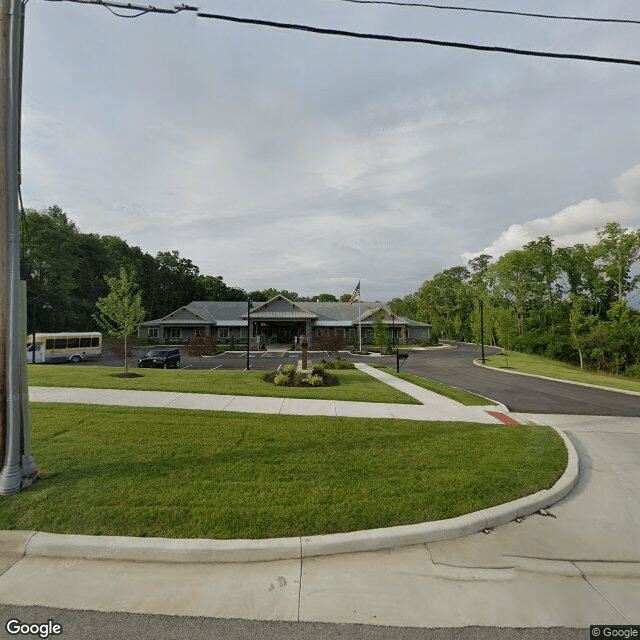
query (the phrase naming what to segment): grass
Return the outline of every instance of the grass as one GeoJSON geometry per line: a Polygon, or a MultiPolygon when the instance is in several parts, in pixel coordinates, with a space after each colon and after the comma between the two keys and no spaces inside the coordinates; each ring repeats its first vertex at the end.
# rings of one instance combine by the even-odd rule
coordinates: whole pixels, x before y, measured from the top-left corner
{"type": "Polygon", "coordinates": [[[271,397],[283,397],[340,400],[383,403],[420,404],[417,400],[357,370],[343,370],[337,375],[341,385],[321,388],[284,387],[265,382],[263,378],[266,372],[262,371],[192,370],[130,369],[130,371],[143,374],[141,378],[120,378],[116,375],[123,372],[121,368],[99,366],[43,365],[28,365],[28,378],[30,386],[48,386],[178,392],[271,397]]]}
{"type": "MultiPolygon", "coordinates": [[[[640,381],[626,377],[586,370],[582,370],[577,366],[536,355],[526,354],[509,350],[508,357],[508,370],[534,374],[565,380],[575,381],[607,387],[640,392],[640,381]]],[[[507,369],[507,360],[504,354],[499,354],[486,359],[488,366],[500,369],[507,369]]]]}
{"type": "Polygon", "coordinates": [[[33,404],[33,453],[44,479],[28,489],[0,500],[0,529],[35,530],[57,533],[200,538],[260,538],[333,533],[413,523],[452,517],[515,499],[553,485],[567,465],[564,444],[551,428],[541,427],[343,418],[193,412],[182,410],[46,404],[33,404]]]}
{"type": "Polygon", "coordinates": [[[433,392],[456,401],[466,406],[481,406],[490,405],[494,406],[494,403],[483,397],[459,388],[453,387],[415,375],[403,372],[397,373],[394,369],[380,365],[372,365],[381,370],[433,392]]]}

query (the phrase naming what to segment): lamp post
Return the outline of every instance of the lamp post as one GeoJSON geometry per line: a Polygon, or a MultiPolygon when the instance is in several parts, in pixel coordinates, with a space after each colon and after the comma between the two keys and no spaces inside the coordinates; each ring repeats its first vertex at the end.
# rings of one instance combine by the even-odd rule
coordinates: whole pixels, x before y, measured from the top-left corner
{"type": "Polygon", "coordinates": [[[250,320],[250,312],[252,305],[250,300],[248,297],[247,304],[247,342],[246,365],[247,372],[250,368],[250,325],[251,327],[250,320]]]}
{"type": "Polygon", "coordinates": [[[392,311],[391,317],[392,315],[392,350],[395,349],[396,361],[396,372],[399,373],[399,348],[395,344],[395,315],[392,311]]]}
{"type": "Polygon", "coordinates": [[[481,333],[481,360],[483,364],[485,364],[484,341],[484,334],[483,311],[483,301],[484,300],[480,299],[480,311],[481,333]]]}

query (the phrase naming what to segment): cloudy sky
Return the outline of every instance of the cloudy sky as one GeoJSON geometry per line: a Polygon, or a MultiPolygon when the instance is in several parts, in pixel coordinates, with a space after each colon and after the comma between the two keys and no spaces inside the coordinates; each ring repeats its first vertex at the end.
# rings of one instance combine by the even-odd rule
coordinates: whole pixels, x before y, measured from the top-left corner
{"type": "MultiPolygon", "coordinates": [[[[251,290],[272,286],[305,294],[350,292],[361,279],[364,298],[385,300],[410,293],[436,273],[483,251],[496,256],[547,233],[561,245],[594,240],[595,229],[614,219],[629,227],[640,227],[640,67],[548,59],[315,35],[203,19],[190,12],[122,19],[97,6],[32,0],[27,4],[23,96],[23,191],[25,206],[40,209],[58,203],[84,232],[117,235],[151,253],[176,249],[207,274],[222,275],[227,284],[251,290]]],[[[202,11],[333,28],[520,48],[640,59],[640,25],[573,22],[407,7],[353,4],[336,0],[201,0],[202,11]]],[[[640,18],[636,0],[549,0],[474,0],[468,6],[604,17],[640,18]]],[[[157,0],[156,6],[172,7],[166,0],[157,0]]]]}

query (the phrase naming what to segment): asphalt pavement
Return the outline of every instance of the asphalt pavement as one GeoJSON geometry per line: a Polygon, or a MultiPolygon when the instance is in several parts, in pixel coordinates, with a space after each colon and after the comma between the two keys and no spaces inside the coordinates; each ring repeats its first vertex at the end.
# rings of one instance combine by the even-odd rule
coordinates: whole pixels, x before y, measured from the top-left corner
{"type": "Polygon", "coordinates": [[[348,625],[331,623],[293,622],[213,618],[209,617],[178,616],[75,610],[37,606],[0,605],[0,637],[15,638],[7,633],[3,626],[11,619],[27,622],[46,623],[49,619],[63,626],[63,634],[58,637],[64,640],[135,640],[141,639],[166,640],[544,640],[587,640],[588,630],[564,627],[548,628],[502,628],[490,627],[442,628],[434,629],[357,624],[348,625]]]}
{"type": "MultiPolygon", "coordinates": [[[[472,362],[481,356],[480,348],[475,345],[457,343],[454,349],[421,351],[411,351],[406,366],[401,370],[433,380],[464,389],[501,402],[514,412],[581,415],[620,416],[635,417],[640,416],[640,396],[634,396],[612,391],[525,376],[514,375],[508,372],[476,367],[472,362]]],[[[499,350],[484,347],[487,356],[499,350]]]]}

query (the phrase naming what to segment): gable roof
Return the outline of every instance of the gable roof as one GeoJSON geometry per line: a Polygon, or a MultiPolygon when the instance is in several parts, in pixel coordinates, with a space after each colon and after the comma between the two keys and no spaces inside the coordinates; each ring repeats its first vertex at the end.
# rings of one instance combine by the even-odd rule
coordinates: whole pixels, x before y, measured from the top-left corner
{"type": "MultiPolygon", "coordinates": [[[[286,319],[293,320],[298,319],[302,320],[311,319],[316,319],[317,315],[300,304],[292,301],[280,294],[278,294],[269,300],[255,307],[251,311],[251,318],[258,320],[281,319],[286,319]]],[[[247,315],[246,311],[241,317],[246,319],[247,315]]]]}
{"type": "Polygon", "coordinates": [[[159,319],[151,320],[141,323],[141,326],[155,325],[160,324],[170,324],[173,326],[179,325],[188,326],[197,325],[195,326],[211,323],[211,321],[206,319],[195,310],[194,310],[184,306],[159,319]]]}
{"type": "MultiPolygon", "coordinates": [[[[378,302],[362,302],[358,303],[340,302],[306,302],[292,301],[279,294],[265,302],[259,303],[251,310],[251,320],[286,320],[311,321],[315,327],[336,327],[357,326],[358,322],[368,326],[373,324],[373,314],[384,309],[387,313],[384,324],[393,324],[425,327],[430,325],[395,314],[391,317],[392,312],[388,305],[378,302]]],[[[180,326],[200,326],[204,325],[227,326],[245,326],[247,321],[247,301],[194,301],[162,318],[144,322],[140,325],[144,327],[163,325],[180,326]]]]}

